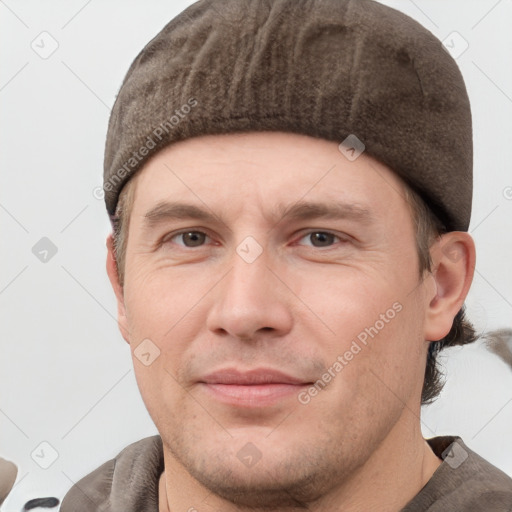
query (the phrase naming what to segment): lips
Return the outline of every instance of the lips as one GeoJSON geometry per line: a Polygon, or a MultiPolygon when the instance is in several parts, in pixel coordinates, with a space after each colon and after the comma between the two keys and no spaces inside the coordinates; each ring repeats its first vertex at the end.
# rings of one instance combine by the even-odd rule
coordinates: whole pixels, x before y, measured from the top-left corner
{"type": "Polygon", "coordinates": [[[277,370],[261,368],[242,372],[235,369],[230,369],[220,370],[210,374],[199,381],[209,384],[242,385],[250,386],[253,385],[277,384],[303,385],[308,383],[298,378],[293,377],[277,370]]]}
{"type": "Polygon", "coordinates": [[[225,404],[242,407],[262,407],[272,405],[298,394],[303,387],[312,384],[303,379],[297,378],[274,369],[266,368],[260,368],[242,372],[232,368],[228,368],[211,373],[199,380],[199,383],[210,397],[225,404]]]}

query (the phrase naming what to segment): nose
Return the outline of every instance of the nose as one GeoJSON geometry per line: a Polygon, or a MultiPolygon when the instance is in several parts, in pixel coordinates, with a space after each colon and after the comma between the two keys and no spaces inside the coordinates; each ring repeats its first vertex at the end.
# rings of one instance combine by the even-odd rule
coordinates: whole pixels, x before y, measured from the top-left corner
{"type": "Polygon", "coordinates": [[[263,338],[284,336],[291,330],[293,322],[290,300],[285,288],[268,265],[268,260],[264,252],[257,260],[249,263],[237,254],[233,255],[231,268],[226,276],[215,289],[215,293],[207,320],[207,326],[210,331],[223,336],[229,335],[238,339],[246,341],[257,340],[263,338]]]}

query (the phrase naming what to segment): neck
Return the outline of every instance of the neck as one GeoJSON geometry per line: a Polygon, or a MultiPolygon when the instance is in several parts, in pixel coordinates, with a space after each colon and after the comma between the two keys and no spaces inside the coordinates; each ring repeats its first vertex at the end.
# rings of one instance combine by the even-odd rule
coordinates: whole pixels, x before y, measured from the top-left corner
{"type": "MultiPolygon", "coordinates": [[[[348,512],[354,512],[362,510],[378,510],[382,512],[399,512],[423,488],[441,463],[422,436],[418,418],[405,408],[406,421],[399,421],[366,462],[345,481],[315,503],[308,504],[307,508],[312,512],[326,512],[334,508],[348,512]]],[[[193,512],[197,510],[204,512],[216,512],[220,510],[227,512],[259,512],[256,508],[246,509],[225,500],[214,494],[191,476],[166,448],[164,442],[164,457],[166,470],[160,478],[159,489],[160,503],[158,512],[193,512]]],[[[298,512],[304,510],[304,506],[283,509],[282,507],[276,508],[276,512],[298,512]]]]}

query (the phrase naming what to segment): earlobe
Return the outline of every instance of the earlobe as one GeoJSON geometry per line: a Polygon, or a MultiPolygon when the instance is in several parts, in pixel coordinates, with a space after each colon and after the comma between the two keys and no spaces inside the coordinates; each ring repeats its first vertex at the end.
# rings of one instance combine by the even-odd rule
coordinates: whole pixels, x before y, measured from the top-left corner
{"type": "Polygon", "coordinates": [[[425,341],[438,341],[448,334],[452,326],[454,318],[462,306],[469,290],[473,277],[476,259],[474,241],[467,232],[450,232],[441,236],[431,249],[433,264],[432,276],[435,283],[433,296],[427,297],[428,302],[425,321],[425,341]]]}
{"type": "Polygon", "coordinates": [[[115,256],[113,237],[111,233],[106,239],[107,253],[106,268],[109,279],[116,297],[118,313],[118,325],[124,339],[129,343],[128,328],[128,322],[124,300],[124,291],[119,279],[117,264],[115,256]]]}

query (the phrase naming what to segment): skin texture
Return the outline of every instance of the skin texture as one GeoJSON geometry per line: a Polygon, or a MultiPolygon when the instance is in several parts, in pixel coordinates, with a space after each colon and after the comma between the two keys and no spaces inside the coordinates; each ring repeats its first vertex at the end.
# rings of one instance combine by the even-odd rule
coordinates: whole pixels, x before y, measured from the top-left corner
{"type": "Polygon", "coordinates": [[[124,288],[119,285],[110,236],[108,240],[107,270],[117,298],[120,330],[131,348],[140,392],[164,442],[165,471],[160,482],[161,511],[304,510],[400,510],[423,487],[440,463],[421,436],[420,401],[428,341],[445,336],[470,287],[475,259],[474,243],[467,233],[454,232],[444,235],[431,247],[435,271],[420,278],[411,210],[403,197],[403,183],[390,169],[364,154],[351,163],[333,142],[295,134],[261,132],[197,137],[170,146],[153,157],[135,178],[136,190],[128,236],[124,288]],[[235,403],[221,399],[203,380],[208,373],[227,368],[243,371],[261,368],[275,369],[297,378],[304,385],[267,402],[250,394],[235,403]],[[190,204],[207,211],[211,219],[154,215],[150,224],[146,213],[166,202],[190,204]],[[307,202],[325,205],[349,205],[341,218],[310,216],[283,215],[288,208],[307,202]],[[149,366],[136,357],[138,344],[149,339],[161,353],[149,366]],[[330,381],[307,402],[298,399],[319,379],[330,381]],[[354,339],[373,326],[372,337],[355,349],[354,339]],[[183,236],[183,230],[203,232],[207,235],[183,236]],[[338,372],[333,365],[341,355],[344,362],[338,372]]]}

